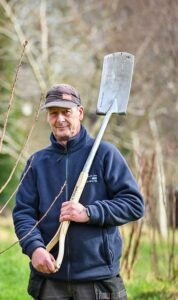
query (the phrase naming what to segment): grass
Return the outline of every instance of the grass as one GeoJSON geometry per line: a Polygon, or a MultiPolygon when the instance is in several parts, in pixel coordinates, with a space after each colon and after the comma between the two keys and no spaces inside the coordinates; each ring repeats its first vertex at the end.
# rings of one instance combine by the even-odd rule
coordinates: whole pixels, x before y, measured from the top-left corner
{"type": "MultiPolygon", "coordinates": [[[[150,238],[148,238],[149,234],[147,232],[142,238],[140,245],[138,256],[133,270],[132,275],[130,280],[125,280],[129,300],[178,300],[178,276],[170,281],[168,274],[168,265],[169,258],[168,254],[170,250],[170,244],[165,241],[159,241],[156,246],[157,252],[157,261],[154,257],[150,238]],[[157,274],[155,277],[155,273],[157,274]]],[[[175,265],[177,265],[177,276],[178,274],[178,256],[175,257],[175,265]]],[[[178,255],[178,246],[177,242],[175,251],[178,255]]]]}
{"type": "MultiPolygon", "coordinates": [[[[159,279],[156,279],[153,273],[153,262],[150,262],[151,252],[150,241],[147,237],[143,237],[140,245],[139,252],[132,274],[131,279],[127,280],[125,274],[123,274],[124,279],[127,290],[129,300],[178,300],[178,282],[175,280],[169,281],[167,278],[167,263],[165,259],[165,255],[168,245],[158,245],[159,258],[159,262],[158,266],[159,270],[159,279]]],[[[29,260],[26,256],[22,254],[18,244],[0,256],[0,300],[28,300],[32,299],[26,292],[28,282],[29,270],[29,260]]],[[[12,228],[13,228],[11,220],[5,220],[0,217],[0,251],[1,251],[10,245],[15,239],[12,228]]],[[[177,254],[178,252],[178,243],[177,245],[177,254]]],[[[156,266],[157,262],[155,262],[156,266]]]]}
{"type": "Polygon", "coordinates": [[[10,250],[8,254],[4,254],[0,259],[0,300],[26,300],[33,299],[27,295],[26,291],[29,271],[28,270],[28,260],[21,254],[20,249],[15,248],[12,250],[10,250]]]}
{"type": "MultiPolygon", "coordinates": [[[[22,254],[21,250],[18,244],[0,256],[0,300],[28,300],[33,298],[28,296],[26,292],[27,284],[28,280],[29,270],[28,266],[29,260],[26,256],[22,254]]],[[[0,251],[5,249],[16,240],[15,236],[12,229],[13,229],[12,220],[8,218],[7,219],[0,217],[0,251]]]]}

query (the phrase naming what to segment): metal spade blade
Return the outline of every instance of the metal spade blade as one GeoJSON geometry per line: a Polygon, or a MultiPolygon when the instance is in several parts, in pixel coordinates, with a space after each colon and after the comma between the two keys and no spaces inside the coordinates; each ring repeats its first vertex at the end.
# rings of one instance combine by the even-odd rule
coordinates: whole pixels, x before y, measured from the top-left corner
{"type": "Polygon", "coordinates": [[[126,52],[117,52],[105,56],[104,58],[100,89],[98,101],[97,106],[97,114],[105,115],[110,107],[112,106],[112,113],[124,114],[126,113],[129,97],[131,86],[132,78],[134,63],[134,56],[126,52]]]}

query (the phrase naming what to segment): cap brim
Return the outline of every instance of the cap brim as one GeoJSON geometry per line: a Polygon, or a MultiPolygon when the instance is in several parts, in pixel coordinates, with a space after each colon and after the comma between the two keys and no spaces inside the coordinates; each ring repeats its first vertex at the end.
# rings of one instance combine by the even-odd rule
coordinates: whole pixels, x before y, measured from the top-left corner
{"type": "Polygon", "coordinates": [[[77,105],[77,104],[70,101],[66,101],[62,100],[64,101],[56,101],[50,102],[46,104],[41,107],[41,110],[53,107],[69,108],[76,107],[77,105]]]}

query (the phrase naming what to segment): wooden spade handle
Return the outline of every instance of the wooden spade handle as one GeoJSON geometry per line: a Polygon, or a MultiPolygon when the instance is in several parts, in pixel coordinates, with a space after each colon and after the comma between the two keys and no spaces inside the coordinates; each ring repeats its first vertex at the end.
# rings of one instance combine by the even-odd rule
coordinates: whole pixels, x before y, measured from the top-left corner
{"type": "Polygon", "coordinates": [[[56,265],[58,269],[59,269],[62,263],[63,258],[64,254],[65,245],[65,241],[67,233],[70,223],[70,221],[66,221],[62,222],[62,224],[59,236],[58,243],[59,241],[59,246],[58,255],[56,261],[56,265]]]}
{"type": "Polygon", "coordinates": [[[52,239],[51,238],[50,242],[47,244],[46,249],[49,253],[50,251],[56,244],[59,240],[59,235],[62,225],[62,223],[61,223],[52,239]]]}
{"type": "MultiPolygon", "coordinates": [[[[51,240],[46,247],[47,251],[50,251],[55,245],[59,240],[59,249],[57,258],[56,263],[58,269],[60,268],[64,254],[64,250],[65,242],[66,235],[70,224],[70,221],[63,221],[58,228],[57,232],[51,240]]],[[[88,172],[82,171],[78,179],[71,197],[70,200],[76,203],[79,202],[80,197],[82,193],[86,182],[88,177],[88,172]]]]}
{"type": "Polygon", "coordinates": [[[83,171],[81,172],[76,184],[71,197],[70,200],[71,201],[76,202],[74,203],[78,203],[81,195],[83,191],[84,187],[88,177],[88,172],[83,171]]]}

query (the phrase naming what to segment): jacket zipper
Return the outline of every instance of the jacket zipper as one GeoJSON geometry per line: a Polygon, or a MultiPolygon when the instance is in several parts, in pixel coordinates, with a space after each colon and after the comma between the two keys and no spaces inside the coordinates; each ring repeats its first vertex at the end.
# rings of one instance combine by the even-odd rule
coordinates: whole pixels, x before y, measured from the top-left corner
{"type": "MultiPolygon", "coordinates": [[[[69,282],[70,280],[70,258],[69,260],[70,256],[69,243],[69,230],[68,233],[66,237],[67,247],[66,251],[67,249],[67,276],[69,282]]],[[[69,198],[68,189],[68,164],[69,162],[67,146],[66,147],[66,183],[67,181],[66,190],[66,201],[70,200],[69,199],[68,196],[69,198]]]]}

